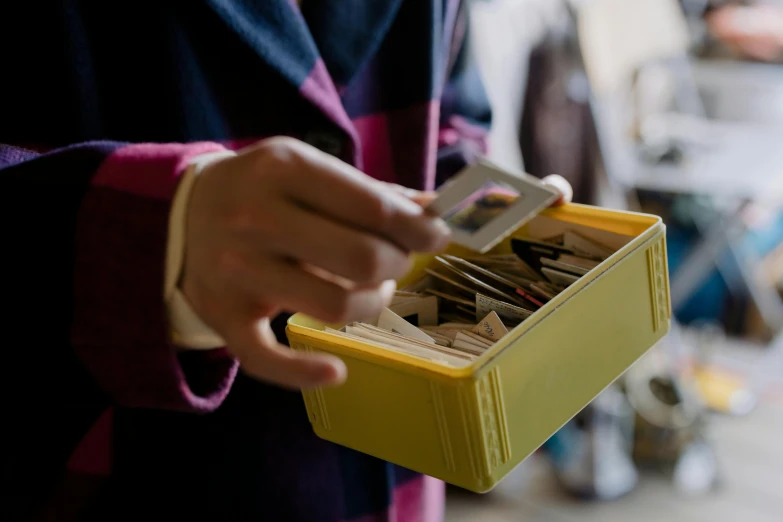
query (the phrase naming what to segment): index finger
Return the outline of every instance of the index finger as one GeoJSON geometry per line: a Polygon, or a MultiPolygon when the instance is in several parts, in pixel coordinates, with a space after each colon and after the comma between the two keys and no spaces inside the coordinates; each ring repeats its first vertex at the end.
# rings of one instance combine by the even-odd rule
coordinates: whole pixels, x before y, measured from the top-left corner
{"type": "Polygon", "coordinates": [[[307,176],[287,176],[284,181],[284,189],[288,197],[314,211],[350,227],[387,239],[407,251],[437,251],[447,246],[450,236],[450,230],[442,220],[429,214],[418,204],[397,191],[387,189],[384,184],[379,183],[353,167],[315,149],[309,150],[305,149],[301,157],[303,169],[307,170],[307,176]]]}

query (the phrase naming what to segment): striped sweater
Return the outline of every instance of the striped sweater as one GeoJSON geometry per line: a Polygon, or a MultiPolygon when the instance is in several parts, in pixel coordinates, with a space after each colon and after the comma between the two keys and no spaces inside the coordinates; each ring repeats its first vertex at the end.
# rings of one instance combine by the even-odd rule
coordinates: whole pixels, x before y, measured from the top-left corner
{"type": "MultiPolygon", "coordinates": [[[[300,395],[245,378],[225,351],[179,352],[171,345],[161,293],[170,203],[187,160],[204,152],[236,148],[267,136],[286,135],[302,139],[381,180],[431,190],[482,151],[491,113],[468,46],[466,11],[460,0],[326,0],[301,4],[287,0],[137,0],[133,2],[5,2],[0,9],[0,171],[5,196],[2,211],[8,319],[1,380],[8,411],[4,419],[0,520],[137,520],[146,518],[185,520],[362,521],[433,522],[443,517],[443,483],[319,439],[311,431],[300,395]]],[[[282,341],[285,316],[275,320],[282,341]]]]}

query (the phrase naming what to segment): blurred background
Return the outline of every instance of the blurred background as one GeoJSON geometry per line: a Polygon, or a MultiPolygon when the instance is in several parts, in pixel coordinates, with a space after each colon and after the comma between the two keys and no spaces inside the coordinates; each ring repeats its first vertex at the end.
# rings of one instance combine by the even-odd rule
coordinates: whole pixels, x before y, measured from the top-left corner
{"type": "Polygon", "coordinates": [[[472,29],[479,63],[496,112],[490,152],[495,162],[540,176],[559,172],[574,185],[576,202],[661,214],[666,223],[674,323],[671,334],[491,493],[482,496],[451,488],[447,508],[447,521],[659,521],[783,521],[783,1],[639,0],[472,0],[472,29]]]}

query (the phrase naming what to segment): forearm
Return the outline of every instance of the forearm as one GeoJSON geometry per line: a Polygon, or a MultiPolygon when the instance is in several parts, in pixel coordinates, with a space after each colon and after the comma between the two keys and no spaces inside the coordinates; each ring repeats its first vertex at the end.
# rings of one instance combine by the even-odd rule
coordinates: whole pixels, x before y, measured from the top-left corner
{"type": "MultiPolygon", "coordinates": [[[[48,368],[72,357],[87,373],[57,380],[77,386],[73,381],[91,379],[112,403],[133,406],[209,412],[225,397],[236,370],[235,362],[221,351],[184,355],[172,341],[163,293],[166,251],[171,202],[188,160],[198,154],[222,149],[216,144],[169,145],[127,145],[118,143],[82,144],[36,157],[6,150],[1,154],[0,175],[9,198],[3,206],[3,228],[9,244],[10,303],[18,303],[10,317],[18,350],[11,362],[23,366],[14,371],[57,374],[57,368],[48,368]]],[[[21,387],[28,381],[19,379],[21,387]]]]}

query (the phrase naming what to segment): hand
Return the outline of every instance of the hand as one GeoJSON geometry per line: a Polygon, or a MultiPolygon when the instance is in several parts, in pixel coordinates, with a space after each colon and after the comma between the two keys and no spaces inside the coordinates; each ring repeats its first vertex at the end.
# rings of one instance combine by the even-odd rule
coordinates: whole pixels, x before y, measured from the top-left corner
{"type": "Polygon", "coordinates": [[[395,280],[406,274],[411,265],[409,253],[439,251],[447,246],[450,235],[445,223],[427,214],[415,200],[426,201],[427,195],[375,181],[354,168],[303,143],[289,138],[275,138],[258,143],[234,157],[220,160],[202,170],[194,185],[188,207],[185,257],[182,290],[196,313],[226,341],[228,348],[248,375],[292,389],[337,384],[345,378],[344,363],[329,355],[295,352],[277,343],[269,320],[283,310],[303,312],[327,322],[344,322],[374,317],[389,303],[395,290],[395,280]]]}
{"type": "MultiPolygon", "coordinates": [[[[282,310],[301,311],[327,322],[344,322],[373,317],[389,304],[395,289],[394,281],[410,270],[410,252],[440,251],[446,247],[451,236],[445,224],[422,210],[435,196],[430,193],[423,193],[375,181],[344,163],[296,140],[276,137],[242,151],[237,157],[221,160],[205,168],[194,185],[188,209],[183,291],[195,312],[225,339],[229,350],[238,359],[244,371],[258,379],[294,389],[339,384],[345,377],[345,366],[338,358],[324,354],[307,354],[291,350],[277,343],[269,321],[282,310]]],[[[570,185],[559,176],[546,179],[570,200],[570,185]]]]}

